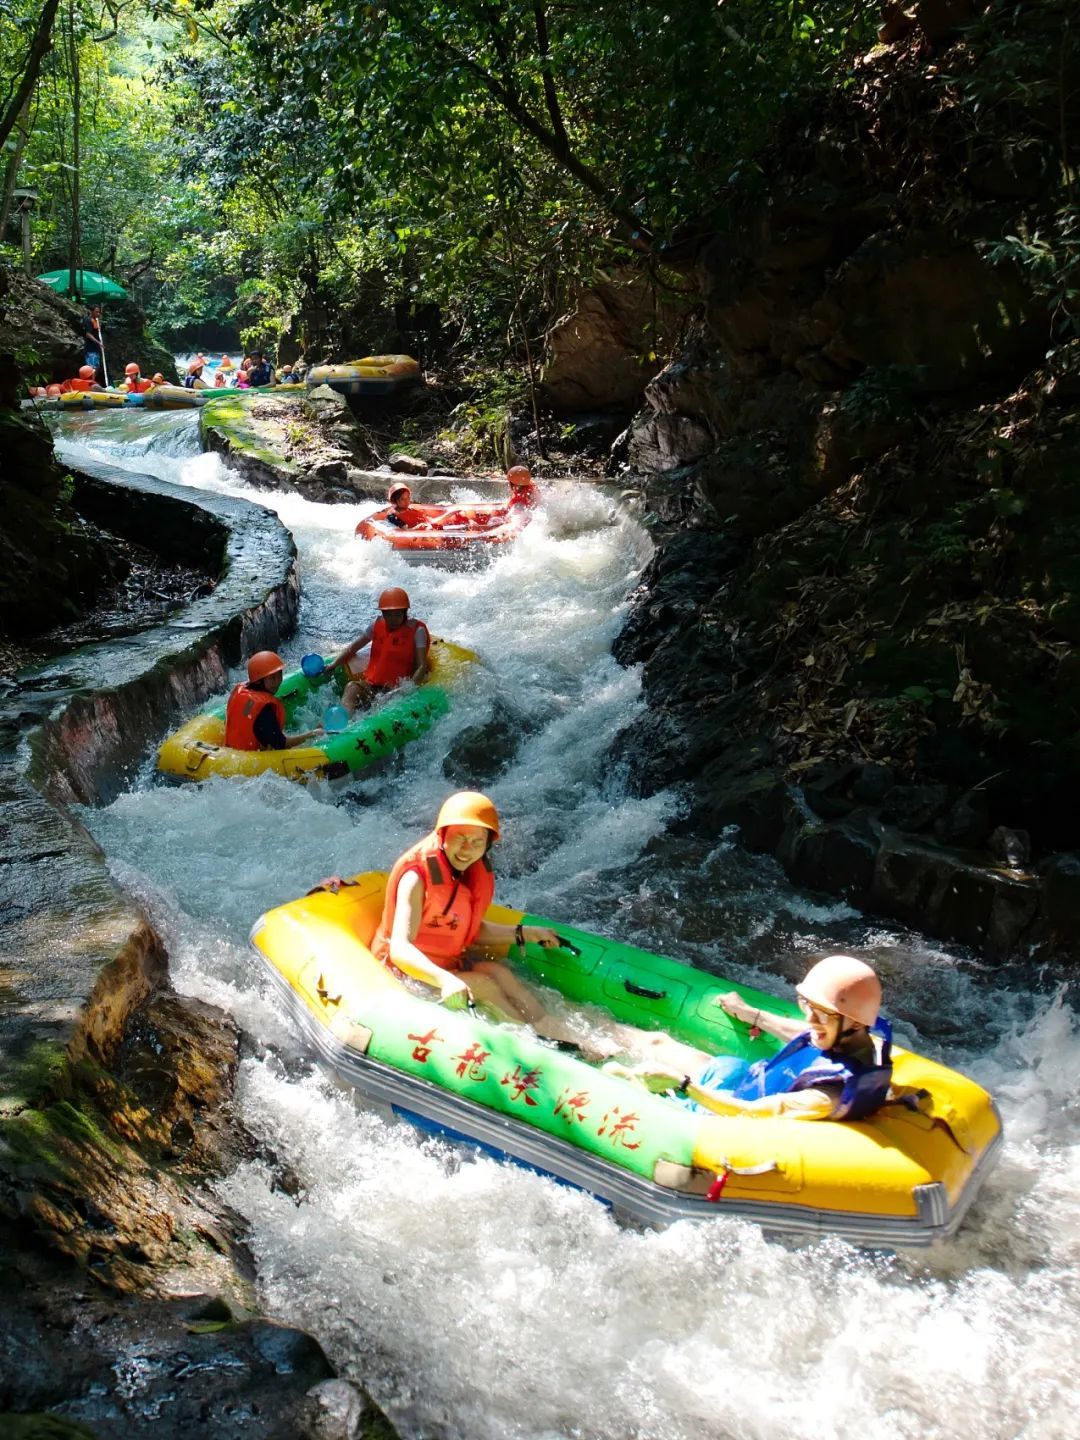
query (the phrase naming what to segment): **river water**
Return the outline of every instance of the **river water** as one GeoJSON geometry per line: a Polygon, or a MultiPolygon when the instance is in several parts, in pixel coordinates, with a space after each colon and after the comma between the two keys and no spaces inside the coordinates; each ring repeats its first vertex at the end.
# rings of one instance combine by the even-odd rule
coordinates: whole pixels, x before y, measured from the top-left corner
{"type": "Polygon", "coordinates": [[[770,860],[744,854],[731,835],[708,847],[664,835],[680,804],[677,792],[643,800],[628,796],[608,758],[613,737],[642,705],[636,672],[619,669],[608,652],[651,544],[635,521],[593,488],[572,486],[555,493],[517,543],[477,572],[412,565],[351,535],[364,506],[326,506],[245,489],[214,456],[199,454],[192,414],[65,417],[58,439],[70,464],[91,453],[195,488],[220,489],[273,505],[297,539],[303,580],[300,625],[286,658],[349,639],[369,622],[381,587],[401,583],[433,631],[477,649],[487,667],[450,716],[387,771],[334,794],[270,778],[175,788],[157,782],[150,758],[129,793],[83,817],[107,852],[116,877],[145,903],[168,941],[177,988],[230,1009],[247,1033],[238,1097],[245,1122],[276,1158],[243,1165],[219,1189],[246,1220],[268,1311],[315,1332],[341,1372],[367,1386],[406,1437],[641,1440],[862,1440],[869,1434],[1007,1440],[1077,1434],[1074,1350],[1080,1327],[1080,1046],[1073,998],[1050,975],[993,973],[964,955],[793,889],[770,860]],[[836,1241],[779,1244],[743,1222],[682,1223],[661,1234],[624,1230],[592,1198],[381,1121],[325,1079],[276,1010],[245,945],[250,922],[264,909],[300,894],[325,873],[385,867],[425,829],[451,785],[442,768],[460,730],[502,718],[520,741],[504,773],[486,784],[504,819],[496,859],[500,899],[578,926],[618,936],[783,994],[818,951],[855,946],[879,965],[900,1039],[970,1073],[996,1094],[1008,1133],[1002,1157],[955,1241],[922,1254],[867,1255],[836,1241]]]}

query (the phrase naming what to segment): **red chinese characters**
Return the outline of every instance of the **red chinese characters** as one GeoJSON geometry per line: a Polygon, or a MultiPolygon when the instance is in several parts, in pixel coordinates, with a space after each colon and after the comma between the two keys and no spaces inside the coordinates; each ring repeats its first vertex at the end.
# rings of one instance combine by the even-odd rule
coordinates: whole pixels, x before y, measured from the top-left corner
{"type": "Polygon", "coordinates": [[[467,1050],[453,1058],[458,1062],[455,1068],[458,1076],[475,1081],[483,1081],[486,1077],[486,1071],[484,1067],[484,1062],[491,1052],[484,1050],[478,1042],[474,1042],[467,1050]]]}
{"type": "Polygon", "coordinates": [[[641,1141],[630,1142],[629,1136],[634,1133],[639,1117],[633,1112],[623,1114],[617,1105],[605,1114],[597,1133],[600,1137],[607,1133],[612,1144],[632,1150],[640,1147],[641,1141]]]}
{"type": "Polygon", "coordinates": [[[571,1094],[573,1087],[565,1086],[552,1112],[557,1116],[561,1115],[567,1123],[582,1122],[586,1117],[587,1109],[591,1101],[591,1097],[587,1091],[577,1091],[571,1094]]]}
{"type": "Polygon", "coordinates": [[[406,1038],[416,1042],[412,1054],[412,1058],[421,1063],[426,1063],[435,1044],[445,1043],[435,1027],[425,1034],[408,1034],[406,1038]]]}
{"type": "Polygon", "coordinates": [[[523,1099],[527,1106],[536,1106],[538,1102],[536,1098],[529,1092],[538,1088],[542,1077],[541,1069],[523,1070],[520,1065],[516,1065],[513,1071],[503,1076],[500,1083],[511,1088],[513,1092],[511,1096],[512,1101],[517,1101],[523,1099]]]}

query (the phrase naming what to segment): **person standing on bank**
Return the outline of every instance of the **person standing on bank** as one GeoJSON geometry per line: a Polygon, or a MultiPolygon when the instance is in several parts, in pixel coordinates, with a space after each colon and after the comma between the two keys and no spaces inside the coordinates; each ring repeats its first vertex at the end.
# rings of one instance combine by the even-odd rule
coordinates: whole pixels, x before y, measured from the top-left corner
{"type": "Polygon", "coordinates": [[[101,305],[90,305],[82,319],[82,338],[84,353],[84,364],[93,367],[95,375],[102,367],[103,346],[101,332],[101,305]]]}

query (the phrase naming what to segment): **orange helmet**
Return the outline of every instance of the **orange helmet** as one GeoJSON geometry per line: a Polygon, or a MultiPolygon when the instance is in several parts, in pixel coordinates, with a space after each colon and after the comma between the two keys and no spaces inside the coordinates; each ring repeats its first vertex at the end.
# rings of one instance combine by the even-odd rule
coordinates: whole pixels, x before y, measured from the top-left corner
{"type": "Polygon", "coordinates": [[[85,379],[91,379],[95,376],[96,372],[95,368],[89,365],[82,365],[79,370],[79,377],[85,379]]]}
{"type": "Polygon", "coordinates": [[[399,587],[390,587],[381,593],[378,600],[378,609],[383,610],[408,610],[410,606],[409,596],[405,590],[399,587]]]}
{"type": "Polygon", "coordinates": [[[528,468],[522,465],[515,465],[508,470],[506,476],[507,481],[512,487],[521,488],[531,488],[535,483],[528,468]]]}
{"type": "Polygon", "coordinates": [[[152,380],[154,384],[160,385],[166,383],[164,375],[159,372],[153,375],[152,380]]]}
{"type": "Polygon", "coordinates": [[[480,792],[462,791],[451,795],[443,804],[438,815],[435,828],[438,832],[452,825],[469,825],[482,827],[492,832],[493,841],[499,839],[499,820],[496,808],[492,801],[480,792]]]}
{"type": "Polygon", "coordinates": [[[252,655],[247,662],[247,670],[249,682],[254,682],[262,680],[275,673],[284,671],[284,660],[274,651],[261,651],[252,655]]]}
{"type": "Polygon", "coordinates": [[[874,970],[863,961],[844,955],[831,955],[816,963],[796,987],[797,994],[808,1003],[836,1013],[867,1027],[872,1026],[877,1020],[882,998],[881,984],[874,970]]]}
{"type": "Polygon", "coordinates": [[[197,358],[188,364],[188,373],[190,374],[201,370],[206,362],[201,358],[197,358]]]}
{"type": "Polygon", "coordinates": [[[129,362],[125,367],[125,375],[139,375],[139,366],[133,362],[129,362]]]}
{"type": "Polygon", "coordinates": [[[389,488],[387,494],[387,499],[392,502],[395,496],[403,491],[411,497],[411,490],[409,486],[403,482],[398,481],[392,484],[389,488]]]}

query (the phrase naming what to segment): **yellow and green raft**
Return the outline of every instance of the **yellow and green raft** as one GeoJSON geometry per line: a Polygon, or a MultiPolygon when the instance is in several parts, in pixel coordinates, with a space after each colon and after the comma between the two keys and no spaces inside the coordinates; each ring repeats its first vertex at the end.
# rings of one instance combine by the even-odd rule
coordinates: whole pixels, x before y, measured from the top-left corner
{"type": "MultiPolygon", "coordinates": [[[[346,729],[292,749],[245,751],[225,745],[225,699],[193,718],[166,739],[157,755],[157,769],[176,778],[202,780],[217,776],[249,776],[271,771],[295,780],[338,779],[363,770],[428,731],[451,708],[447,690],[477,658],[474,653],[451,642],[432,637],[429,674],[421,684],[394,695],[374,710],[356,714],[346,729]]],[[[320,688],[325,690],[327,703],[335,699],[335,684],[340,690],[344,678],[340,672],[309,678],[300,669],[287,673],[277,694],[286,708],[286,729],[297,728],[292,719],[320,688]]]]}
{"type": "MultiPolygon", "coordinates": [[[[921,1056],[894,1046],[894,1101],[861,1123],[748,1118],[695,1111],[544,1043],[529,1028],[491,1023],[478,1012],[452,1011],[414,992],[373,956],[369,948],[382,908],[386,876],[364,873],[336,896],[322,891],[265,913],[251,931],[253,949],[265,963],[286,1008],[326,1064],[373,1102],[429,1130],[439,1131],[594,1193],[625,1216],[649,1225],[726,1216],[754,1220],[772,1231],[799,1234],[833,1233],[869,1246],[923,1246],[954,1233],[997,1152],[1003,1132],[992,1098],[971,1079],[921,1056]]],[[[568,948],[511,947],[509,959],[524,979],[558,990],[567,1000],[600,1006],[618,1021],[667,1033],[708,1053],[761,1059],[780,1047],[767,1035],[754,1039],[715,1004],[718,995],[734,989],[761,1010],[790,1014],[794,1008],[763,993],[621,943],[556,925],[568,948]]],[[[552,925],[549,921],[493,905],[487,917],[500,923],[552,925]]]]}

